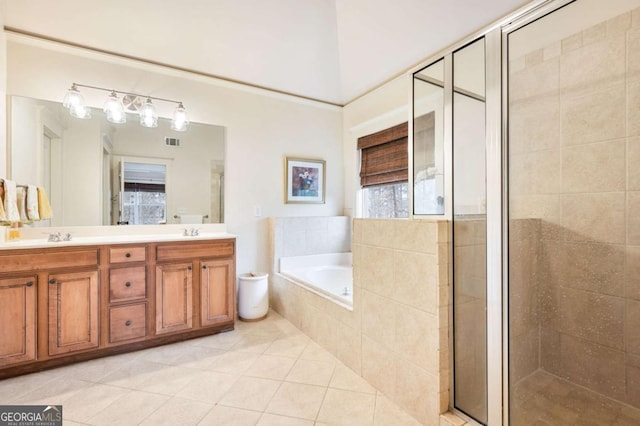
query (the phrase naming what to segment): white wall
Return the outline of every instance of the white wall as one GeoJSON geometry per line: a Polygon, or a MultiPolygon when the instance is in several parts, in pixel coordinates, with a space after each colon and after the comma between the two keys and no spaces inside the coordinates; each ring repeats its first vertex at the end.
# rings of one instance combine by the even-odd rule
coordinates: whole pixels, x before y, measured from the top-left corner
{"type": "MultiPolygon", "coordinates": [[[[0,32],[0,177],[6,177],[8,174],[7,166],[8,166],[6,159],[8,155],[6,139],[6,125],[7,121],[6,110],[6,65],[7,61],[6,54],[6,36],[4,32],[0,32]]],[[[6,0],[0,0],[0,26],[4,27],[6,12],[6,0]]]]}
{"type": "MultiPolygon", "coordinates": [[[[25,96],[60,102],[72,82],[76,82],[172,99],[181,99],[189,111],[191,121],[213,124],[226,127],[226,222],[228,231],[237,235],[238,262],[237,268],[238,274],[257,269],[266,270],[268,266],[267,216],[331,216],[343,213],[344,172],[342,154],[342,117],[340,108],[270,93],[230,83],[121,59],[45,42],[35,41],[25,37],[12,36],[8,43],[7,90],[9,94],[25,96]],[[318,205],[285,205],[283,199],[283,156],[323,158],[327,162],[326,203],[318,205]],[[261,207],[263,217],[254,217],[255,206],[261,207]]],[[[83,93],[90,106],[102,107],[105,94],[88,90],[83,93]]],[[[160,115],[170,117],[172,106],[164,108],[158,104],[160,115]]]]}

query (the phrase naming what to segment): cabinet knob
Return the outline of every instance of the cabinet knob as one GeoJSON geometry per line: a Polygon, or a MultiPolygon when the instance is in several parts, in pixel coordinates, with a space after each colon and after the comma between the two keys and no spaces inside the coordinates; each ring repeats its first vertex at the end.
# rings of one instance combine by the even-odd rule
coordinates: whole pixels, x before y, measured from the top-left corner
{"type": "Polygon", "coordinates": [[[30,281],[26,283],[26,287],[30,287],[33,286],[34,283],[32,282],[34,281],[30,281]]]}
{"type": "Polygon", "coordinates": [[[57,280],[55,279],[50,279],[49,282],[49,284],[56,284],[57,282],[57,280]]]}
{"type": "Polygon", "coordinates": [[[128,253],[128,251],[125,255],[125,257],[129,258],[130,256],[131,258],[131,253],[128,253]]]}
{"type": "Polygon", "coordinates": [[[132,283],[131,285],[131,282],[126,282],[125,285],[127,287],[131,287],[132,283]]]}
{"type": "Polygon", "coordinates": [[[188,266],[187,268],[188,270],[192,270],[192,266],[188,266]]]}
{"type": "Polygon", "coordinates": [[[132,324],[131,320],[127,320],[125,323],[125,326],[130,326],[132,324]]]}
{"type": "Polygon", "coordinates": [[[202,269],[207,269],[207,267],[208,266],[204,265],[203,264],[202,269]]]}

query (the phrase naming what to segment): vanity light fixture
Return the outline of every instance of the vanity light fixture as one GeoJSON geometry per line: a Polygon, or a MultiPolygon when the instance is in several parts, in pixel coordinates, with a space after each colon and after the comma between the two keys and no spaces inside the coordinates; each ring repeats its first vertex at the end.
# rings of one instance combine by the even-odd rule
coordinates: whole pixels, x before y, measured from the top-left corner
{"type": "Polygon", "coordinates": [[[158,123],[158,115],[153,100],[177,104],[171,122],[171,129],[177,131],[186,131],[186,128],[189,123],[186,111],[181,101],[160,98],[93,86],[73,83],[63,100],[63,106],[69,109],[72,116],[85,119],[91,118],[91,109],[85,105],[83,96],[79,92],[79,87],[103,91],[110,93],[105,103],[103,109],[109,122],[121,124],[126,122],[126,113],[130,112],[139,114],[139,123],[145,127],[157,127],[158,123]],[[127,102],[127,107],[124,106],[123,99],[127,102]],[[122,99],[118,97],[118,94],[124,95],[122,99]]]}

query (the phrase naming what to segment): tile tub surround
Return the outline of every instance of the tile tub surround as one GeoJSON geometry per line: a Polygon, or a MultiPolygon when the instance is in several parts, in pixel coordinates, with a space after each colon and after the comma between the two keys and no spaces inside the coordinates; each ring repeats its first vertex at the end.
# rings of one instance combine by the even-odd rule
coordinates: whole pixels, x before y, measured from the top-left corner
{"type": "Polygon", "coordinates": [[[0,404],[63,404],[64,425],[236,425],[333,425],[346,424],[368,426],[383,426],[394,425],[419,426],[418,422],[378,391],[277,313],[271,311],[265,320],[253,323],[239,322],[233,331],[131,353],[107,357],[0,381],[0,404]]]}
{"type": "MultiPolygon", "coordinates": [[[[510,65],[510,267],[511,339],[512,379],[516,383],[512,395],[515,402],[525,397],[520,392],[527,387],[527,375],[539,369],[600,394],[635,407],[640,407],[640,334],[638,326],[640,319],[640,175],[637,165],[640,161],[640,21],[640,9],[635,9],[520,58],[514,58],[510,65]]],[[[514,404],[516,417],[520,406],[514,404]]]]}
{"type": "MultiPolygon", "coordinates": [[[[353,224],[354,302],[353,311],[349,311],[297,286],[275,274],[271,274],[271,306],[323,347],[423,424],[440,425],[439,415],[447,411],[449,398],[448,302],[449,298],[448,275],[449,225],[446,221],[418,220],[386,220],[354,219],[353,224]]],[[[278,245],[278,232],[274,231],[272,245],[278,245]]]]}

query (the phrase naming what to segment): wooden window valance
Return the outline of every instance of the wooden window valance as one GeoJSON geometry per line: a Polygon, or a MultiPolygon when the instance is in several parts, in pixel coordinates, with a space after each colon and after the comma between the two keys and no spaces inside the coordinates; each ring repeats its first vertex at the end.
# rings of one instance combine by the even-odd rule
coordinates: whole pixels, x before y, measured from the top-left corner
{"type": "Polygon", "coordinates": [[[364,187],[375,185],[396,183],[408,181],[408,123],[406,122],[401,124],[379,132],[359,138],[357,146],[361,153],[361,163],[360,178],[361,186],[364,187]]]}

